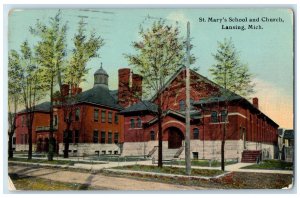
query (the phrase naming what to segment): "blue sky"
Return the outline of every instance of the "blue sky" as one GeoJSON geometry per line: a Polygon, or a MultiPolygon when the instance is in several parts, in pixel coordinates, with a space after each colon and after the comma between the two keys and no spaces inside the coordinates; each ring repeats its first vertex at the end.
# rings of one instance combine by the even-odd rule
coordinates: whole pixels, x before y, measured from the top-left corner
{"type": "MultiPolygon", "coordinates": [[[[124,57],[124,53],[134,53],[131,42],[139,40],[138,30],[140,25],[147,27],[157,18],[163,18],[167,20],[167,23],[175,24],[177,20],[183,37],[186,33],[186,22],[190,20],[191,26],[191,31],[192,43],[194,47],[192,52],[197,59],[194,66],[199,67],[199,73],[211,79],[208,69],[215,62],[211,54],[216,52],[217,48],[217,41],[222,41],[226,38],[231,37],[234,43],[236,48],[240,53],[240,57],[243,62],[248,64],[250,71],[255,75],[256,89],[255,96],[259,97],[261,110],[268,115],[282,127],[293,128],[293,57],[293,16],[291,11],[287,9],[277,9],[273,8],[271,9],[62,9],[62,19],[68,23],[68,49],[71,50],[73,45],[71,39],[76,31],[78,22],[80,18],[84,18],[87,24],[86,28],[89,30],[95,30],[97,34],[104,38],[105,44],[100,50],[100,58],[95,58],[88,63],[90,71],[86,79],[88,81],[82,84],[84,89],[88,89],[92,87],[93,81],[93,73],[100,67],[100,63],[103,62],[103,66],[110,76],[109,83],[110,89],[117,89],[117,72],[118,68],[129,67],[127,60],[124,57]],[[263,22],[253,23],[256,25],[260,25],[264,28],[260,30],[222,30],[221,25],[243,25],[248,26],[250,17],[252,19],[261,17],[276,18],[281,17],[285,22],[263,22]],[[199,17],[227,18],[231,17],[242,18],[247,17],[248,22],[244,23],[217,23],[199,22],[199,17]],[[149,15],[154,19],[145,19],[149,15]]],[[[8,48],[18,50],[21,43],[26,39],[33,44],[36,40],[29,32],[29,26],[34,26],[37,19],[47,23],[49,17],[54,16],[58,10],[42,9],[36,9],[34,10],[14,10],[10,12],[9,21],[8,48]]]]}

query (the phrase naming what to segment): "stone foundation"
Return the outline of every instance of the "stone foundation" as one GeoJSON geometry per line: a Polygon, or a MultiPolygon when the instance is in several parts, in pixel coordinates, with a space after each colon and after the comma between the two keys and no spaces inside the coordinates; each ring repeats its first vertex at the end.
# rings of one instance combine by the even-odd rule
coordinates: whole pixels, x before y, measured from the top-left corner
{"type": "MultiPolygon", "coordinates": [[[[121,153],[120,146],[116,144],[102,144],[84,143],[81,143],[77,144],[70,144],[69,147],[69,152],[70,156],[77,156],[90,155],[109,154],[119,154],[121,153]]],[[[63,155],[64,148],[64,144],[63,143],[59,143],[59,154],[63,155]]]]}
{"type": "MultiPolygon", "coordinates": [[[[260,143],[254,142],[246,142],[246,149],[244,149],[243,140],[227,140],[225,143],[225,160],[238,160],[240,163],[242,156],[242,152],[245,150],[262,150],[263,154],[263,159],[274,159],[274,146],[271,144],[260,143]]],[[[195,140],[191,140],[190,146],[191,150],[191,158],[206,159],[217,160],[221,160],[221,141],[211,141],[195,140]]],[[[122,156],[139,156],[148,155],[151,150],[156,146],[158,146],[158,141],[151,141],[147,142],[124,142],[122,156]]],[[[168,148],[168,142],[163,140],[163,151],[168,148]]],[[[185,151],[183,150],[179,157],[181,159],[185,159],[185,151]]],[[[155,153],[151,156],[158,159],[158,148],[155,153]]],[[[184,140],[183,145],[184,147],[184,140]]]]}
{"type": "MultiPolygon", "coordinates": [[[[27,144],[16,144],[15,147],[15,151],[28,151],[29,149],[29,145],[27,144]]],[[[32,151],[35,152],[36,150],[36,144],[33,144],[32,147],[32,151]]]]}

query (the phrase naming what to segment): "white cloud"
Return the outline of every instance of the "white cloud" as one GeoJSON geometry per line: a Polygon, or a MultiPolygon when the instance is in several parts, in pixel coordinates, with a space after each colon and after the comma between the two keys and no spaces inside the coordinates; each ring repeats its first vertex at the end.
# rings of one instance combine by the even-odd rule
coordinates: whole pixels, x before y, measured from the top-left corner
{"type": "Polygon", "coordinates": [[[175,23],[177,22],[182,25],[182,24],[186,24],[189,20],[186,16],[182,11],[173,11],[175,12],[171,12],[167,17],[167,19],[174,22],[175,23]]]}

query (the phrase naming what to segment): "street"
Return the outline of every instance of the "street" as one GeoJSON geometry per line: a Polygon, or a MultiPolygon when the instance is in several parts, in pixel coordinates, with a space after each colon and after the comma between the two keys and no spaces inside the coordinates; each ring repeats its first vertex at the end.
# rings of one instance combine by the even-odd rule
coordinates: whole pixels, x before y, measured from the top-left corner
{"type": "Polygon", "coordinates": [[[169,184],[156,182],[144,181],[134,179],[114,177],[105,176],[100,173],[95,174],[91,173],[70,171],[59,169],[48,168],[42,167],[34,167],[18,165],[9,165],[9,174],[17,174],[20,176],[26,176],[37,177],[51,180],[56,181],[70,183],[76,183],[92,187],[95,189],[120,190],[201,190],[205,188],[194,186],[188,186],[169,184]]]}

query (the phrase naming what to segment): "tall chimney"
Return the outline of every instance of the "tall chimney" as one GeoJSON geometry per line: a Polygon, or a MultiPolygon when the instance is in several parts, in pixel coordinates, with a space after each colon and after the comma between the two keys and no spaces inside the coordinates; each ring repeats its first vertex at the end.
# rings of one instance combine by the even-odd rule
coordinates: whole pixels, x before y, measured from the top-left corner
{"type": "Polygon", "coordinates": [[[259,98],[255,97],[253,99],[253,106],[257,108],[258,110],[259,108],[258,99],[259,98]]]}
{"type": "Polygon", "coordinates": [[[68,84],[64,84],[63,83],[61,92],[63,96],[68,96],[69,94],[69,85],[68,84]]]}
{"type": "Polygon", "coordinates": [[[138,102],[141,99],[142,95],[142,78],[143,80],[142,76],[141,76],[137,74],[132,74],[132,86],[131,90],[134,97],[132,97],[132,102],[134,103],[138,102]]]}
{"type": "Polygon", "coordinates": [[[124,107],[128,107],[130,102],[129,100],[130,96],[130,89],[129,85],[130,75],[130,69],[128,68],[118,69],[118,78],[119,82],[118,89],[118,101],[119,105],[123,106],[124,107]]]}

